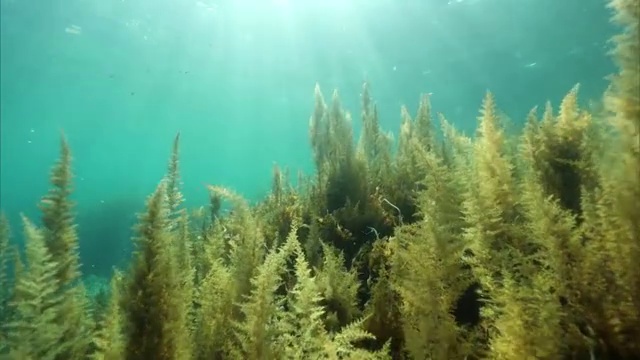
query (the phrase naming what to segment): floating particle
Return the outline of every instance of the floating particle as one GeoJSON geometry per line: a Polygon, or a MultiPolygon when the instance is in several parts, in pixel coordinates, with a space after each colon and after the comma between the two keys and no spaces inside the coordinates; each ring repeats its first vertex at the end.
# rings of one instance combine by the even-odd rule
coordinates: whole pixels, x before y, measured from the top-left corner
{"type": "Polygon", "coordinates": [[[79,26],[73,24],[65,28],[65,32],[72,35],[81,35],[82,33],[82,28],[79,26]]]}

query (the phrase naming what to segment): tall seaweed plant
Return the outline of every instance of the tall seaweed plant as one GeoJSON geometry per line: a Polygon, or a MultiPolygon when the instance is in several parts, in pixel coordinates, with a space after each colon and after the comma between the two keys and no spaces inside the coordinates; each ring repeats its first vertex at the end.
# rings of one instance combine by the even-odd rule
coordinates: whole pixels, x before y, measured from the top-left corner
{"type": "Polygon", "coordinates": [[[335,91],[328,105],[317,85],[309,132],[316,172],[292,185],[287,171],[274,167],[270,194],[255,206],[229,188],[208,185],[209,207],[187,211],[181,191],[179,134],[174,139],[166,175],[146,201],[132,240],[136,247],[129,268],[114,270],[106,303],[87,297],[82,278],[72,194],[71,149],[63,135],[58,159],[50,174],[50,189],[40,202],[41,224],[22,216],[23,253],[15,252],[7,218],[0,216],[0,356],[12,359],[160,359],[354,359],[640,359],[640,197],[640,12],[637,0],[612,0],[613,21],[623,29],[613,40],[612,54],[618,67],[603,98],[603,113],[581,107],[578,85],[570,89],[560,104],[531,109],[521,135],[508,135],[496,98],[488,91],[481,104],[476,135],[464,136],[440,114],[437,128],[428,95],[421,95],[416,115],[401,107],[398,143],[382,130],[369,84],[362,86],[361,103],[362,134],[356,140],[349,115],[335,91]]]}

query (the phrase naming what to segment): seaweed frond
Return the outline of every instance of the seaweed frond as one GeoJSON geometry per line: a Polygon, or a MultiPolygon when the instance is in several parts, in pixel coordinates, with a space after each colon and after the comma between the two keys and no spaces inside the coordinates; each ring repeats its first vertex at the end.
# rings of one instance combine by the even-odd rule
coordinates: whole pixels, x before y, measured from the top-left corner
{"type": "Polygon", "coordinates": [[[507,220],[515,203],[512,173],[513,167],[505,152],[504,143],[504,134],[501,128],[494,98],[491,93],[487,92],[482,105],[478,128],[478,138],[475,145],[475,156],[477,171],[478,196],[485,206],[494,206],[503,220],[507,220]]]}
{"type": "Polygon", "coordinates": [[[42,212],[42,220],[47,247],[58,265],[57,276],[61,287],[67,286],[80,278],[80,263],[78,249],[78,239],[73,211],[73,203],[70,198],[72,191],[72,173],[71,164],[72,158],[70,149],[65,135],[62,133],[61,137],[59,158],[51,171],[50,180],[52,186],[48,192],[42,199],[39,205],[42,212]]]}
{"type": "Polygon", "coordinates": [[[329,130],[325,118],[327,111],[327,106],[319,84],[316,84],[314,91],[314,95],[315,103],[314,110],[309,122],[309,136],[314,158],[314,162],[318,171],[321,171],[326,161],[328,154],[328,144],[326,140],[329,130]]]}
{"type": "Polygon", "coordinates": [[[123,309],[125,320],[124,328],[126,340],[124,352],[128,359],[189,359],[191,355],[191,344],[187,327],[187,310],[180,294],[181,286],[176,263],[172,256],[171,245],[171,233],[167,226],[169,212],[166,195],[166,182],[162,181],[148,200],[146,211],[140,216],[136,240],[137,249],[131,270],[126,279],[121,305],[123,309]]]}
{"type": "Polygon", "coordinates": [[[585,221],[583,227],[585,250],[588,255],[580,265],[581,275],[578,284],[593,289],[589,293],[581,294],[581,308],[587,316],[592,335],[608,346],[607,352],[631,358],[640,356],[640,346],[636,340],[640,337],[640,243],[640,189],[640,64],[640,36],[639,32],[640,10],[636,0],[611,0],[608,6],[614,10],[612,21],[622,27],[620,34],[613,37],[613,57],[619,69],[611,78],[610,87],[604,96],[605,116],[615,131],[607,149],[606,165],[599,168],[600,186],[588,192],[583,199],[585,221]]]}
{"type": "MultiPolygon", "coordinates": [[[[9,222],[3,211],[0,215],[0,324],[7,324],[10,318],[10,309],[9,302],[12,296],[11,290],[13,282],[10,277],[8,267],[10,259],[11,248],[9,244],[11,235],[9,222]]],[[[7,333],[8,329],[4,325],[0,325],[0,354],[2,354],[7,344],[7,333]]]]}
{"type": "MultiPolygon", "coordinates": [[[[412,358],[448,359],[467,356],[471,353],[466,332],[458,323],[465,323],[465,319],[456,319],[455,315],[459,299],[472,282],[471,274],[462,261],[464,245],[462,230],[465,225],[462,214],[462,188],[456,172],[444,165],[443,161],[436,156],[435,150],[421,152],[421,163],[427,174],[424,180],[425,190],[419,193],[418,204],[423,220],[397,229],[396,235],[391,243],[392,253],[392,285],[402,299],[400,308],[406,349],[412,358]]],[[[459,312],[469,311],[461,308],[459,312]]]]}
{"type": "Polygon", "coordinates": [[[234,354],[236,358],[259,359],[279,358],[285,351],[276,341],[282,335],[283,330],[278,319],[279,313],[282,309],[284,298],[276,293],[283,284],[282,276],[286,270],[288,257],[292,254],[297,241],[296,234],[297,228],[294,224],[287,240],[283,246],[278,249],[272,249],[267,255],[263,263],[257,268],[256,275],[251,280],[252,289],[245,302],[240,305],[243,316],[243,321],[237,324],[236,329],[237,342],[234,354]]]}
{"type": "MultiPolygon", "coordinates": [[[[353,143],[353,132],[350,114],[343,109],[337,92],[333,93],[331,104],[327,107],[318,87],[316,87],[316,108],[312,117],[311,128],[313,151],[320,163],[316,163],[317,176],[304,202],[310,205],[305,215],[315,222],[319,233],[327,242],[344,251],[349,264],[362,245],[374,238],[362,238],[357,235],[367,232],[368,227],[372,227],[386,231],[390,229],[389,222],[379,199],[382,186],[377,185],[381,181],[380,176],[373,175],[375,166],[382,165],[385,161],[379,162],[381,154],[375,159],[367,158],[361,150],[356,150],[353,143]]],[[[370,110],[363,110],[369,128],[369,137],[380,133],[373,129],[375,120],[367,118],[374,115],[370,110]]],[[[375,139],[367,139],[367,148],[374,147],[375,139]]],[[[369,105],[369,100],[363,99],[363,106],[369,105]]]]}
{"type": "Polygon", "coordinates": [[[346,270],[344,255],[328,244],[321,243],[323,258],[321,266],[317,271],[316,281],[318,284],[318,290],[322,295],[326,313],[325,324],[328,330],[333,331],[337,331],[343,326],[353,321],[359,315],[360,311],[358,308],[358,295],[360,284],[358,280],[358,275],[354,267],[350,270],[346,270]]]}
{"type": "Polygon", "coordinates": [[[525,229],[539,251],[533,259],[536,266],[535,273],[531,274],[532,288],[525,287],[517,288],[515,283],[508,283],[513,288],[509,291],[515,295],[515,303],[507,304],[512,310],[517,309],[524,312],[518,315],[513,314],[506,310],[507,316],[513,316],[512,321],[524,323],[526,327],[532,329],[528,335],[516,332],[515,328],[510,332],[514,342],[528,343],[536,348],[543,358],[553,358],[567,352],[587,354],[589,350],[589,344],[580,332],[579,325],[584,323],[585,314],[579,313],[580,293],[578,281],[584,275],[580,273],[581,264],[588,260],[582,243],[583,237],[577,222],[577,218],[570,210],[565,208],[560,200],[545,193],[542,183],[533,176],[524,176],[521,200],[523,207],[523,214],[526,219],[525,229]],[[547,314],[550,318],[541,318],[547,314]]]}
{"type": "Polygon", "coordinates": [[[362,318],[347,325],[339,332],[332,336],[332,341],[325,344],[325,349],[331,358],[355,360],[388,360],[392,358],[390,354],[390,341],[385,342],[379,350],[371,351],[354,346],[354,343],[358,343],[375,340],[375,336],[364,329],[366,318],[362,318]]]}
{"type": "Polygon", "coordinates": [[[582,191],[593,187],[596,167],[588,143],[590,134],[595,126],[589,113],[578,106],[578,85],[575,85],[563,99],[559,108],[559,113],[555,117],[551,104],[547,102],[542,118],[540,122],[536,119],[535,109],[529,113],[520,147],[521,156],[528,176],[542,185],[541,191],[559,200],[563,207],[580,216],[582,211],[580,204],[582,191]]]}
{"type": "Polygon", "coordinates": [[[101,320],[100,328],[94,337],[95,352],[91,355],[93,360],[118,360],[124,358],[125,341],[123,327],[125,324],[122,311],[121,303],[122,301],[121,296],[122,287],[124,278],[122,273],[116,271],[112,277],[110,287],[110,295],[108,305],[101,320]]]}
{"type": "Polygon", "coordinates": [[[50,179],[51,187],[38,205],[42,213],[43,233],[47,248],[57,266],[56,292],[65,299],[59,308],[58,320],[63,332],[63,342],[69,343],[69,347],[63,356],[71,358],[85,356],[89,350],[90,342],[91,320],[89,316],[89,304],[84,286],[80,280],[81,276],[81,269],[79,250],[79,242],[73,209],[75,204],[71,199],[73,188],[72,180],[73,176],[71,165],[72,157],[70,148],[64,133],[61,137],[59,158],[51,170],[50,179]]]}
{"type": "Polygon", "coordinates": [[[200,284],[198,300],[199,305],[195,312],[195,319],[194,342],[199,345],[195,348],[196,359],[229,359],[236,345],[236,339],[233,325],[236,318],[237,296],[236,283],[231,270],[225,265],[222,257],[210,256],[209,261],[209,270],[200,284]]]}
{"type": "Polygon", "coordinates": [[[317,358],[342,359],[389,359],[389,350],[386,345],[378,352],[371,352],[354,345],[365,340],[373,340],[374,336],[363,329],[363,320],[352,322],[343,328],[339,332],[329,333],[324,327],[322,319],[325,313],[325,309],[321,304],[323,298],[316,279],[311,276],[311,271],[305,258],[303,250],[297,243],[293,243],[295,260],[295,271],[296,283],[289,293],[287,299],[287,305],[288,311],[282,316],[281,321],[282,326],[285,331],[282,339],[285,352],[284,358],[288,359],[317,358]]]}
{"type": "MultiPolygon", "coordinates": [[[[169,216],[172,221],[175,221],[175,218],[180,216],[177,213],[184,200],[183,196],[180,190],[181,186],[181,183],[179,167],[180,133],[177,133],[174,139],[166,177],[167,185],[167,201],[169,212],[169,216]]],[[[173,229],[176,226],[172,226],[173,229]]]]}
{"type": "Polygon", "coordinates": [[[613,58],[618,67],[618,72],[611,79],[611,88],[605,97],[605,106],[612,114],[611,122],[620,130],[621,135],[629,142],[628,146],[635,148],[637,156],[639,151],[640,111],[640,65],[638,61],[640,54],[639,44],[640,40],[640,34],[639,7],[636,0],[610,0],[608,6],[615,11],[611,20],[622,28],[622,32],[612,38],[614,46],[612,52],[613,58]]]}
{"type": "Polygon", "coordinates": [[[291,226],[294,220],[302,216],[302,207],[299,194],[289,181],[289,173],[278,166],[274,164],[272,175],[272,182],[271,191],[265,199],[257,205],[256,209],[257,215],[264,226],[264,233],[266,245],[269,248],[276,247],[285,241],[291,226]]]}
{"type": "Polygon", "coordinates": [[[467,259],[472,263],[474,272],[482,284],[487,290],[491,288],[497,273],[510,268],[516,261],[502,251],[510,247],[520,248],[518,241],[520,237],[515,234],[517,228],[513,222],[517,218],[515,184],[512,172],[513,166],[504,149],[503,133],[498,122],[496,107],[492,94],[487,93],[482,106],[480,121],[478,129],[478,138],[474,145],[473,157],[474,161],[470,170],[470,179],[463,203],[463,211],[465,215],[465,221],[470,225],[465,230],[464,236],[469,250],[472,256],[467,259]]]}
{"type": "Polygon", "coordinates": [[[435,140],[432,122],[432,114],[430,96],[429,94],[422,94],[420,98],[417,114],[414,121],[414,133],[420,145],[427,151],[434,151],[435,140]]]}
{"type": "Polygon", "coordinates": [[[293,254],[295,258],[294,271],[296,282],[292,289],[287,292],[287,311],[282,314],[281,321],[283,331],[281,338],[277,340],[284,350],[283,358],[292,359],[304,359],[317,357],[323,350],[324,345],[329,341],[328,334],[324,328],[323,319],[326,311],[321,304],[322,298],[318,285],[304,256],[304,252],[295,239],[290,237],[289,241],[296,241],[288,245],[294,247],[293,254]]]}
{"type": "Polygon", "coordinates": [[[246,200],[241,196],[229,189],[217,186],[209,186],[208,190],[221,198],[229,201],[233,206],[233,214],[225,221],[225,227],[226,255],[227,263],[232,272],[233,279],[236,281],[236,291],[237,301],[241,301],[243,297],[250,293],[251,285],[251,280],[256,274],[257,269],[264,260],[267,250],[263,233],[262,227],[246,200]]]}
{"type": "Polygon", "coordinates": [[[549,273],[540,273],[533,276],[532,286],[523,286],[508,273],[505,273],[502,286],[498,291],[494,292],[492,301],[499,305],[499,314],[494,322],[492,331],[494,335],[491,341],[488,358],[493,359],[560,359],[566,352],[567,344],[563,342],[565,334],[560,325],[562,317],[562,311],[551,284],[555,283],[544,277],[549,273]]]}
{"type": "Polygon", "coordinates": [[[63,324],[59,321],[61,305],[64,300],[58,291],[57,284],[58,280],[57,276],[58,266],[54,261],[46,246],[44,234],[24,216],[22,217],[26,247],[25,253],[27,266],[16,279],[13,304],[15,314],[7,326],[9,330],[9,347],[12,358],[21,359],[34,359],[53,360],[63,357],[71,344],[63,338],[63,324]]]}
{"type": "Polygon", "coordinates": [[[391,145],[391,136],[382,132],[379,123],[377,107],[373,103],[370,93],[369,84],[365,82],[363,85],[361,97],[362,129],[358,145],[357,153],[359,158],[367,165],[367,172],[371,187],[380,186],[380,184],[389,185],[387,180],[390,180],[389,174],[392,166],[391,145]]]}

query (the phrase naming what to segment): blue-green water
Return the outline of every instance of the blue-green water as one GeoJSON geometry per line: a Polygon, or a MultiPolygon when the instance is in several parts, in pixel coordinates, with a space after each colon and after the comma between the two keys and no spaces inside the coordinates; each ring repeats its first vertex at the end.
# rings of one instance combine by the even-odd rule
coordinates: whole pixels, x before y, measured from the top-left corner
{"type": "Polygon", "coordinates": [[[273,162],[306,173],[313,171],[308,138],[308,121],[313,105],[313,86],[319,82],[327,97],[337,87],[346,106],[353,113],[355,129],[359,129],[359,93],[363,80],[370,81],[384,129],[398,132],[400,104],[407,104],[413,113],[420,93],[432,93],[433,107],[466,133],[474,130],[480,102],[487,88],[495,94],[500,108],[518,125],[530,108],[550,100],[555,103],[576,83],[581,83],[581,99],[598,99],[606,86],[605,76],[614,71],[607,54],[608,40],[615,30],[608,22],[609,14],[602,0],[428,0],[398,1],[382,0],[304,1],[66,0],[1,0],[1,54],[0,98],[1,136],[0,204],[14,225],[14,232],[19,240],[18,214],[22,212],[37,220],[37,202],[47,189],[47,174],[57,155],[60,129],[65,131],[73,151],[80,244],[85,273],[107,274],[112,265],[128,256],[130,230],[137,212],[164,173],[174,134],[182,133],[181,162],[185,194],[190,207],[206,203],[205,182],[229,186],[255,201],[268,190],[273,162]]]}

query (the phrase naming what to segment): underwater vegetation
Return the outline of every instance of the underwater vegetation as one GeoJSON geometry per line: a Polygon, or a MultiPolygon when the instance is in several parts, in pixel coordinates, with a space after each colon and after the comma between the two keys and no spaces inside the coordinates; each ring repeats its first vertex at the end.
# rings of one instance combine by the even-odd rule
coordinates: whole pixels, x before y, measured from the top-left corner
{"type": "Polygon", "coordinates": [[[604,96],[602,112],[580,108],[577,86],[570,90],[559,105],[531,110],[521,135],[506,135],[495,98],[488,92],[482,102],[476,136],[461,135],[441,114],[435,126],[428,95],[422,96],[415,117],[402,107],[398,142],[380,129],[377,110],[366,83],[363,88],[361,110],[362,132],[355,142],[349,113],[343,109],[336,91],[328,104],[317,86],[309,133],[317,172],[291,185],[287,171],[274,167],[271,193],[255,206],[228,188],[208,186],[210,206],[190,211],[184,207],[180,187],[179,154],[180,136],[175,137],[167,172],[151,195],[138,219],[134,241],[136,250],[128,268],[114,271],[109,290],[92,298],[82,284],[72,191],[72,154],[65,137],[61,137],[60,155],[50,174],[50,190],[40,201],[40,222],[22,216],[22,231],[26,243],[22,257],[12,243],[7,218],[0,218],[0,357],[11,359],[146,359],[640,359],[640,18],[638,0],[613,0],[609,3],[623,31],[613,39],[617,69],[604,96]]]}

